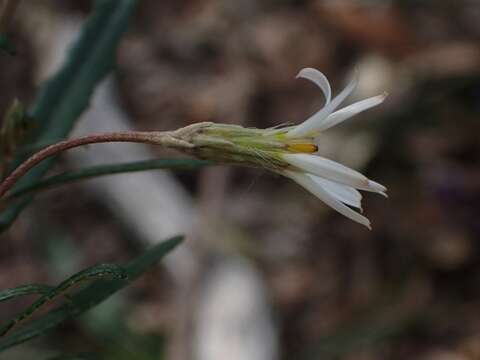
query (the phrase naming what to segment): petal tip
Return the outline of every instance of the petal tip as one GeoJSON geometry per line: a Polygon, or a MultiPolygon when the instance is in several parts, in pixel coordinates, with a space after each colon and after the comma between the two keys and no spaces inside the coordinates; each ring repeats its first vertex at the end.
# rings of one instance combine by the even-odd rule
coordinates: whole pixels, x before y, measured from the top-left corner
{"type": "Polygon", "coordinates": [[[314,68],[308,67],[302,69],[297,73],[296,78],[301,78],[310,79],[312,74],[311,73],[319,74],[324,75],[320,71],[314,68]]]}
{"type": "Polygon", "coordinates": [[[367,218],[362,216],[362,218],[363,218],[361,222],[359,220],[358,222],[363,225],[369,230],[372,231],[372,228],[370,220],[367,218]]]}
{"type": "Polygon", "coordinates": [[[368,182],[367,186],[375,192],[385,195],[386,195],[385,193],[387,190],[387,188],[379,183],[376,182],[372,180],[368,180],[368,182]]]}

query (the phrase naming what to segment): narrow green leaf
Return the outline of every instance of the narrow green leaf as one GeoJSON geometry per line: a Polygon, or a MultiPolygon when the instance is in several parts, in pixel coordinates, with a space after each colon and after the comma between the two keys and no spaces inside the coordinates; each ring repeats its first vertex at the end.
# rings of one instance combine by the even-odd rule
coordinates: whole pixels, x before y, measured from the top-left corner
{"type": "MultiPolygon", "coordinates": [[[[116,48],[122,35],[127,28],[129,19],[134,11],[137,0],[97,0],[94,12],[85,23],[78,40],[70,50],[68,58],[59,72],[44,85],[29,115],[36,121],[36,130],[32,133],[29,143],[33,145],[37,143],[46,143],[66,137],[83,111],[88,107],[91,97],[96,86],[113,67],[116,48]]],[[[53,163],[54,159],[50,159],[43,162],[30,171],[24,178],[19,181],[18,187],[24,187],[32,184],[40,180],[53,163]]],[[[7,229],[28,201],[18,204],[14,204],[0,214],[0,231],[7,229]]],[[[14,167],[26,159],[27,154],[18,154],[14,163],[14,167]]]]}
{"type": "Polygon", "coordinates": [[[136,172],[149,170],[170,169],[194,169],[213,164],[211,162],[193,159],[161,159],[157,160],[153,160],[94,166],[83,169],[65,172],[48,178],[24,187],[17,188],[8,198],[15,198],[33,192],[47,189],[71,183],[76,181],[90,179],[95,177],[118,174],[132,172],[136,172]]]}
{"type": "Polygon", "coordinates": [[[113,264],[101,264],[90,267],[79,272],[62,282],[57,286],[53,288],[38,299],[30,306],[10,321],[4,328],[0,330],[0,337],[6,334],[17,324],[32,316],[37,311],[45,305],[64,293],[74,286],[81,282],[101,277],[109,276],[113,279],[123,280],[128,278],[126,273],[120,266],[113,264]]]}
{"type": "Polygon", "coordinates": [[[53,287],[47,285],[41,284],[30,284],[26,285],[22,285],[17,287],[7,289],[0,291],[0,302],[4,301],[21,296],[36,294],[44,295],[51,291],[53,287]]]}
{"type": "Polygon", "coordinates": [[[104,280],[97,280],[86,288],[73,295],[68,303],[61,305],[39,318],[32,321],[10,335],[0,339],[0,351],[4,350],[41,335],[54,328],[68,319],[79,315],[89,310],[129,284],[129,282],[134,280],[146,271],[177,246],[183,240],[180,236],[162,242],[150,249],[140,256],[123,267],[128,277],[128,282],[126,279],[104,280]]]}

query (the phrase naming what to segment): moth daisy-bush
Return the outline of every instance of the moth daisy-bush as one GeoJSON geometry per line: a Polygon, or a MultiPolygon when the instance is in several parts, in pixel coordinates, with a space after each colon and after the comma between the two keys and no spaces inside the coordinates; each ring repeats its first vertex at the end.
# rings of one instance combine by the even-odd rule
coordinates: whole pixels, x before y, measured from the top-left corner
{"type": "Polygon", "coordinates": [[[310,80],[321,89],[326,99],[325,104],[321,109],[299,125],[266,129],[246,128],[236,125],[209,123],[195,124],[190,141],[194,146],[193,151],[194,155],[219,162],[231,163],[266,168],[289,178],[302,186],[337,211],[347,217],[371,229],[369,220],[361,214],[362,210],[361,204],[362,196],[358,190],[373,192],[386,196],[386,187],[369,179],[360,173],[343,165],[318,155],[317,143],[319,135],[326,130],[362,112],[380,104],[384,101],[386,94],[368,98],[337,110],[340,104],[351,94],[357,83],[356,77],[336,96],[332,99],[330,85],[324,74],[312,68],[305,68],[296,76],[310,80]]]}
{"type": "MultiPolygon", "coordinates": [[[[315,153],[299,152],[301,153],[283,154],[283,159],[289,163],[294,168],[285,170],[283,174],[298,183],[337,211],[349,218],[370,228],[370,222],[366,217],[355,211],[351,207],[362,210],[361,204],[362,196],[358,190],[374,192],[386,196],[386,188],[382,185],[369,179],[356,171],[338,163],[322,157],[315,153]]],[[[328,80],[320,71],[311,68],[307,68],[300,71],[297,77],[307,79],[315,83],[323,92],[326,99],[324,107],[302,123],[289,129],[285,137],[292,141],[299,138],[309,137],[314,144],[320,133],[352,117],[357,114],[380,104],[384,101],[386,94],[379,95],[360,101],[338,110],[337,107],[351,94],[357,83],[356,77],[335,97],[331,100],[331,89],[328,80]]]]}

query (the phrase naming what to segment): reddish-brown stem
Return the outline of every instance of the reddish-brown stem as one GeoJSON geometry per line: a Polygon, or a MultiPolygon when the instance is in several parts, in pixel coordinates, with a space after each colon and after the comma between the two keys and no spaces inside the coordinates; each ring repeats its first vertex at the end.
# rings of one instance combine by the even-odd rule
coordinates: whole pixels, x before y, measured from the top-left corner
{"type": "Polygon", "coordinates": [[[127,132],[119,132],[92,134],[87,136],[63,141],[50,145],[39,151],[26,160],[20,165],[0,183],[0,197],[2,197],[14,186],[16,182],[32,168],[45,159],[58,154],[66,150],[88,144],[112,142],[132,142],[141,143],[162,144],[162,135],[169,136],[169,133],[149,132],[129,131],[127,132]]]}

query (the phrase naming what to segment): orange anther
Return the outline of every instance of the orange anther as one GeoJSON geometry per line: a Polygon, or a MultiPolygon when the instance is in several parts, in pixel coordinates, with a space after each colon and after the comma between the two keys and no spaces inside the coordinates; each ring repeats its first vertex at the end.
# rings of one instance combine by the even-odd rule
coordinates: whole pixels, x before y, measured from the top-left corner
{"type": "Polygon", "coordinates": [[[308,143],[300,143],[296,144],[289,144],[287,147],[288,150],[292,152],[303,153],[312,153],[317,151],[318,150],[318,146],[314,144],[308,143]]]}

